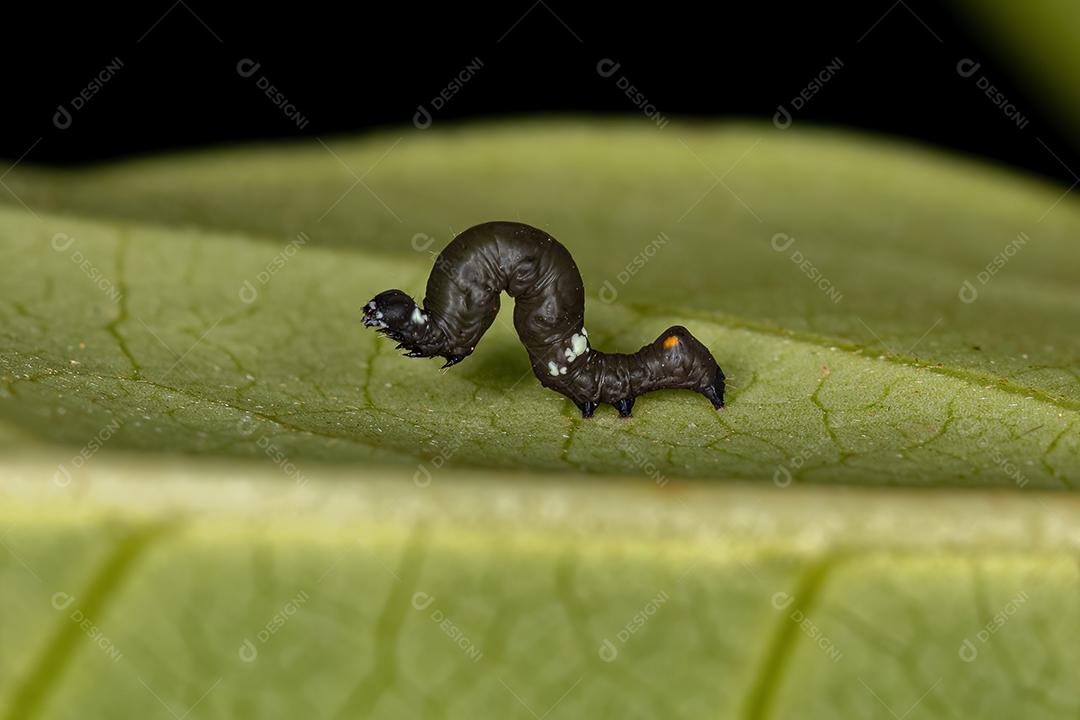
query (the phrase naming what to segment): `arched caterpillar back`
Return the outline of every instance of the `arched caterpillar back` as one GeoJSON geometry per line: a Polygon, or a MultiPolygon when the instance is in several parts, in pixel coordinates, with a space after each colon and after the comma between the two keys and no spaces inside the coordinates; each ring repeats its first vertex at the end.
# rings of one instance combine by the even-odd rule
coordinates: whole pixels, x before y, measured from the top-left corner
{"type": "Polygon", "coordinates": [[[445,368],[457,364],[470,355],[499,312],[502,290],[515,299],[514,324],[539,383],[570,398],[588,419],[600,403],[612,404],[627,418],[637,396],[658,389],[688,389],[704,394],[718,410],[723,407],[725,376],[708,349],[681,326],[670,327],[651,343],[632,354],[602,353],[591,348],[584,325],[584,290],[581,276],[568,250],[542,230],[517,222],[489,222],[464,230],[440,253],[427,283],[423,308],[401,290],[388,290],[376,296],[364,307],[364,324],[396,340],[409,357],[445,357],[445,368]]]}

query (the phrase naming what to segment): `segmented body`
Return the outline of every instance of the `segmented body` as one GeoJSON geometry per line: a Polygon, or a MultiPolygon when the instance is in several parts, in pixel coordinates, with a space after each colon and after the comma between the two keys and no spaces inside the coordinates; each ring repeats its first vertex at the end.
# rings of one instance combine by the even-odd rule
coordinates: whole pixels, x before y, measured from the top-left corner
{"type": "MultiPolygon", "coordinates": [[[[517,222],[490,222],[472,227],[458,235],[439,255],[427,284],[423,308],[415,307],[408,320],[413,327],[400,329],[397,322],[383,321],[400,291],[387,291],[368,304],[366,316],[381,315],[371,324],[386,323],[383,332],[399,340],[412,356],[444,356],[451,365],[470,355],[498,314],[502,291],[514,298],[514,325],[530,359],[532,369],[541,384],[571,398],[588,418],[599,403],[612,403],[626,416],[637,396],[658,389],[688,389],[703,393],[718,408],[723,407],[724,375],[709,350],[680,325],[671,327],[633,354],[605,353],[592,348],[584,323],[584,289],[580,273],[567,248],[542,230],[517,222]]],[[[408,308],[394,308],[394,320],[408,308]]]]}

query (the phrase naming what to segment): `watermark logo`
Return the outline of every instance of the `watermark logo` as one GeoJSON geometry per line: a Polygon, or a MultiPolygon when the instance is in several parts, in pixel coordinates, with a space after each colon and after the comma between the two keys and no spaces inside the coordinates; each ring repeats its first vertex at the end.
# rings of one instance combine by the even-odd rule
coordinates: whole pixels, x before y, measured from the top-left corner
{"type": "Polygon", "coordinates": [[[50,244],[54,251],[67,254],[72,263],[76,265],[93,283],[100,290],[115,304],[119,304],[122,298],[122,294],[112,281],[78,249],[69,250],[74,242],[74,238],[64,233],[55,233],[52,238],[50,244]]]}
{"type": "MultiPolygon", "coordinates": [[[[281,448],[275,444],[265,435],[259,435],[255,440],[255,445],[288,477],[293,480],[298,487],[302,487],[307,484],[308,479],[302,472],[290,459],[287,453],[281,448]]],[[[236,427],[238,432],[245,437],[249,437],[257,431],[257,423],[251,415],[246,414],[237,421],[236,427]]]]}
{"type": "Polygon", "coordinates": [[[290,242],[261,270],[255,275],[255,281],[245,280],[238,293],[241,301],[246,304],[252,304],[259,296],[259,289],[265,286],[269,282],[273,275],[280,271],[285,265],[310,239],[305,232],[301,232],[290,242]]]}
{"type": "Polygon", "coordinates": [[[610,305],[618,298],[618,288],[626,285],[632,277],[642,270],[651,259],[658,253],[660,248],[670,243],[670,238],[665,232],[660,232],[655,239],[645,246],[616,276],[618,287],[610,280],[605,280],[598,293],[600,301],[610,305]]]}
{"type": "Polygon", "coordinates": [[[794,597],[788,593],[784,592],[778,592],[773,594],[771,600],[775,609],[780,610],[785,609],[791,605],[794,600],[794,597]]]}
{"type": "Polygon", "coordinates": [[[628,455],[631,459],[643,472],[648,477],[653,480],[658,487],[664,487],[668,484],[668,480],[659,470],[646,454],[641,451],[631,440],[629,437],[620,434],[617,440],[618,447],[628,455]]]}
{"type": "Polygon", "coordinates": [[[958,649],[958,654],[961,660],[967,663],[975,662],[979,654],[979,647],[986,644],[1019,610],[1028,600],[1027,592],[1022,591],[1000,608],[994,615],[974,636],[974,641],[970,638],[964,638],[958,649]]]}
{"type": "Polygon", "coordinates": [[[473,57],[456,76],[429,101],[430,109],[423,104],[418,105],[416,112],[413,117],[413,123],[416,128],[423,130],[430,128],[434,120],[434,113],[438,113],[446,107],[453,97],[457,95],[480,71],[485,65],[479,57],[473,57]]]}
{"type": "Polygon", "coordinates": [[[441,469],[453,456],[462,445],[463,443],[459,441],[450,444],[442,448],[431,458],[427,461],[418,465],[413,477],[413,481],[416,486],[422,488],[428,487],[431,483],[433,479],[432,471],[428,468],[428,463],[436,470],[441,469]]]}
{"type": "Polygon", "coordinates": [[[437,239],[433,236],[422,232],[413,235],[410,241],[411,247],[417,252],[421,252],[430,255],[434,258],[432,272],[439,272],[449,277],[453,277],[454,271],[453,261],[430,249],[437,239]]]}
{"type": "MultiPolygon", "coordinates": [[[[785,463],[778,465],[774,471],[773,482],[777,487],[786,488],[793,482],[793,471],[798,472],[809,460],[817,455],[822,449],[832,444],[831,438],[826,437],[801,449],[794,455],[788,458],[785,463]]],[[[842,425],[835,420],[831,424],[833,428],[842,425]]]]}
{"type": "Polygon", "coordinates": [[[254,643],[249,639],[245,638],[238,651],[239,658],[246,663],[254,662],[258,656],[258,650],[254,643]]]}
{"type": "Polygon", "coordinates": [[[68,105],[59,104],[53,118],[53,125],[61,130],[65,130],[71,126],[74,118],[74,114],[85,108],[92,98],[102,90],[103,86],[112,80],[125,65],[119,57],[115,57],[105,65],[103,69],[82,89],[71,99],[68,105]]]}
{"type": "Polygon", "coordinates": [[[52,604],[55,609],[60,610],[66,609],[68,607],[74,602],[74,597],[65,592],[57,592],[52,597],[52,604]]]}
{"type": "Polygon", "coordinates": [[[1020,488],[1025,487],[1029,481],[1014,462],[1003,454],[996,444],[992,443],[990,437],[987,436],[987,423],[971,417],[964,417],[956,420],[953,425],[956,432],[962,437],[969,438],[978,436],[976,443],[977,447],[985,452],[992,463],[996,466],[1020,488]]]}
{"type": "MultiPolygon", "coordinates": [[[[115,663],[122,659],[123,655],[111,639],[107,637],[101,629],[76,605],[67,615],[68,619],[73,623],[78,626],[81,631],[115,663]]],[[[60,591],[53,594],[51,598],[51,606],[58,611],[66,611],[74,605],[75,597],[66,592],[60,591]]]]}
{"type": "MultiPolygon", "coordinates": [[[[981,270],[976,274],[975,279],[979,287],[987,285],[1005,266],[1030,240],[1026,233],[1021,232],[1009,243],[981,270]]],[[[961,302],[968,304],[974,303],[979,297],[978,287],[969,279],[965,279],[958,292],[958,296],[961,302]]]]}
{"type": "Polygon", "coordinates": [[[257,659],[259,652],[258,646],[267,644],[299,611],[309,600],[309,595],[302,589],[292,598],[285,603],[255,635],[258,645],[248,637],[244,638],[238,649],[238,656],[242,662],[249,663],[253,662],[257,659]]]}
{"type": "Polygon", "coordinates": [[[430,248],[435,241],[434,237],[425,233],[420,232],[413,235],[410,241],[410,244],[413,249],[418,252],[428,252],[430,248]]]}
{"type": "MultiPolygon", "coordinates": [[[[668,125],[669,121],[643,93],[624,75],[620,74],[614,85],[630,100],[631,104],[647,118],[654,121],[657,127],[661,129],[668,125]]],[[[596,64],[596,70],[599,76],[606,79],[615,76],[621,68],[621,64],[609,58],[603,58],[596,64]]]]}
{"type": "Polygon", "coordinates": [[[666,591],[661,591],[651,599],[639,610],[632,617],[614,636],[617,643],[608,638],[603,638],[598,648],[598,655],[602,661],[610,663],[617,659],[621,647],[625,646],[659,611],[662,606],[670,599],[666,591]]]}
{"type": "Polygon", "coordinates": [[[59,487],[66,488],[72,481],[72,476],[67,465],[77,469],[82,468],[108,441],[121,428],[121,421],[114,419],[104,426],[65,464],[59,464],[53,475],[53,483],[59,487]]]}
{"type": "MultiPolygon", "coordinates": [[[[827,296],[834,304],[838,304],[843,300],[843,296],[834,285],[798,248],[792,250],[788,255],[789,260],[827,296]]],[[[774,250],[779,253],[785,253],[797,241],[794,237],[784,233],[776,233],[769,242],[774,250]]]]}
{"type": "MultiPolygon", "coordinates": [[[[788,618],[799,626],[800,630],[809,638],[814,641],[815,645],[834,663],[838,662],[844,656],[832,640],[799,608],[795,608],[788,614],[788,618]]],[[[789,593],[781,591],[773,594],[771,598],[771,604],[777,611],[785,611],[794,603],[795,597],[789,593]]]]}
{"type": "Polygon", "coordinates": [[[783,104],[778,105],[773,118],[773,124],[779,129],[784,130],[792,125],[795,113],[802,111],[812,99],[835,77],[844,66],[843,61],[838,57],[833,57],[816,76],[789,101],[791,111],[783,104]]]}
{"type": "MultiPolygon", "coordinates": [[[[977,88],[983,92],[993,105],[1001,110],[1005,117],[1013,121],[1018,129],[1024,130],[1029,123],[1028,118],[1020,113],[1019,109],[993,84],[987,76],[980,74],[975,84],[977,88]]],[[[982,64],[969,58],[962,58],[956,65],[957,74],[964,78],[971,78],[979,72],[982,64]]]]}
{"type": "Polygon", "coordinates": [[[456,624],[440,609],[436,606],[432,608],[436,599],[433,595],[422,591],[418,591],[412,595],[411,604],[414,609],[424,612],[431,608],[427,615],[452,642],[473,662],[479,662],[483,657],[483,653],[467,635],[461,627],[456,624]]]}
{"type": "MultiPolygon", "coordinates": [[[[280,109],[286,118],[294,122],[297,128],[301,130],[305,129],[309,123],[308,118],[300,113],[297,107],[264,75],[260,75],[254,84],[266,96],[275,107],[280,109]]],[[[243,58],[237,63],[236,70],[239,76],[246,79],[254,76],[261,69],[261,64],[249,58],[243,58]]]]}

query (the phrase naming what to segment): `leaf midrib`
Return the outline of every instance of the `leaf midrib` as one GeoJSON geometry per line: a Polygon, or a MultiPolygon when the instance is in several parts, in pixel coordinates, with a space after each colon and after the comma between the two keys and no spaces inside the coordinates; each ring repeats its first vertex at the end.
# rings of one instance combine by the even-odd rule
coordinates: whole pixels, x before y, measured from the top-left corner
{"type": "MultiPolygon", "coordinates": [[[[880,351],[870,346],[858,344],[846,339],[784,328],[726,314],[712,313],[698,309],[633,305],[626,305],[640,315],[696,318],[729,329],[736,329],[758,334],[789,339],[827,349],[835,348],[861,360],[871,361],[867,353],[880,351]]],[[[883,348],[880,352],[884,360],[900,366],[927,371],[961,380],[974,387],[983,389],[992,384],[995,390],[1023,397],[1030,397],[1058,409],[1074,412],[1080,411],[1080,400],[1058,397],[1044,391],[1007,380],[1003,377],[957,367],[928,363],[911,356],[895,353],[883,348]]]]}

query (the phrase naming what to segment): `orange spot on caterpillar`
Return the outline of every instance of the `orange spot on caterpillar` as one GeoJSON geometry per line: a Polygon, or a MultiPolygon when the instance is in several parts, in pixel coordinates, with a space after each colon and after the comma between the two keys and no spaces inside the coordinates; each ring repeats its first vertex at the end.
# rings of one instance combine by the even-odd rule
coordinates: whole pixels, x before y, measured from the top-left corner
{"type": "Polygon", "coordinates": [[[670,349],[676,347],[680,343],[679,338],[673,335],[664,339],[663,346],[664,349],[670,349]]]}

